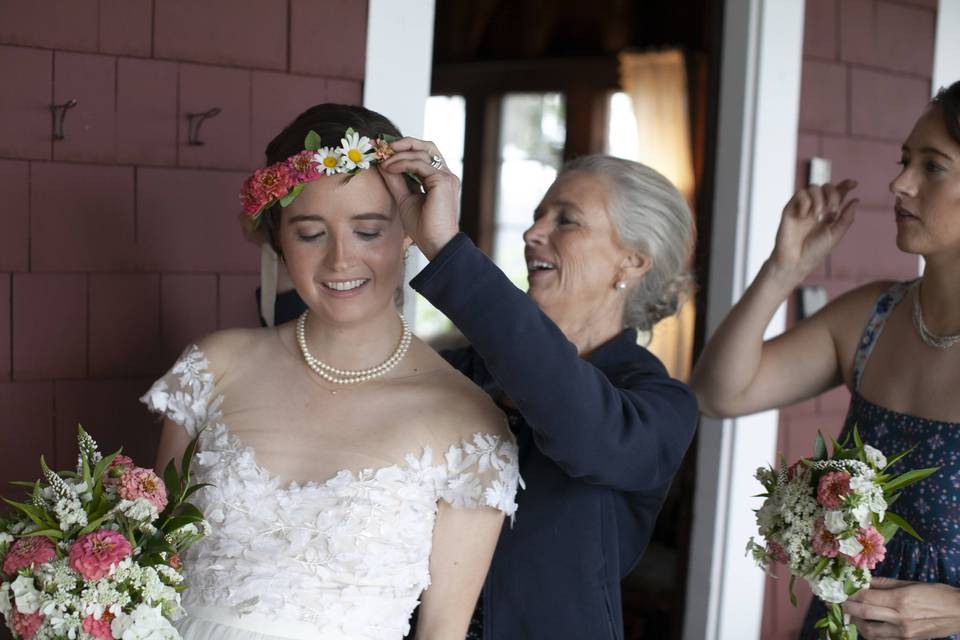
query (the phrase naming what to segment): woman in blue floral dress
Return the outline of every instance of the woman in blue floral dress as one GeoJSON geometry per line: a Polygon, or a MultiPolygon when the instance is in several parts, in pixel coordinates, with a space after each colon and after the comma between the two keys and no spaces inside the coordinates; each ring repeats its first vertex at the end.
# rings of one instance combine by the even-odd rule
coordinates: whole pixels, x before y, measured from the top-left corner
{"type": "MultiPolygon", "coordinates": [[[[764,342],[762,333],[779,306],[831,252],[853,222],[857,201],[848,197],[857,184],[851,181],[800,190],[785,207],[774,251],[744,295],[707,345],[690,381],[705,414],[716,416],[742,415],[799,402],[843,384],[853,393],[843,433],[857,426],[864,441],[888,453],[915,447],[902,463],[903,468],[940,466],[940,473],[905,490],[895,508],[925,539],[921,543],[900,532],[890,542],[871,589],[856,595],[844,607],[865,639],[960,638],[960,197],[960,82],[940,92],[915,123],[901,150],[901,170],[892,181],[898,250],[925,257],[923,277],[906,283],[873,282],[846,293],[778,337],[764,342]]],[[[824,614],[816,601],[808,612],[801,638],[811,640],[817,636],[812,623],[824,614]]]]}

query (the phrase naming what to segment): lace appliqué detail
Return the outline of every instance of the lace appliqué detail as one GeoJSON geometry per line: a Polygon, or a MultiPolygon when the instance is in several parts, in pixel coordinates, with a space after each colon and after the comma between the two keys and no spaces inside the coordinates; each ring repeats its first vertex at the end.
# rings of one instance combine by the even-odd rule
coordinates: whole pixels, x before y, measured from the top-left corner
{"type": "Polygon", "coordinates": [[[398,639],[409,631],[409,618],[423,590],[430,584],[429,561],[438,499],[458,508],[493,507],[512,517],[516,511],[515,495],[520,482],[515,441],[479,432],[436,459],[430,446],[405,455],[401,464],[353,472],[345,469],[325,481],[285,485],[257,463],[254,450],[232,435],[221,417],[222,396],[215,396],[214,382],[207,360],[195,345],[187,349],[168,374],[156,382],[142,399],[150,408],[183,426],[193,436],[202,429],[194,471],[196,481],[213,484],[194,496],[212,526],[212,534],[188,551],[184,605],[228,607],[240,615],[255,614],[314,625],[318,638],[398,639]]]}

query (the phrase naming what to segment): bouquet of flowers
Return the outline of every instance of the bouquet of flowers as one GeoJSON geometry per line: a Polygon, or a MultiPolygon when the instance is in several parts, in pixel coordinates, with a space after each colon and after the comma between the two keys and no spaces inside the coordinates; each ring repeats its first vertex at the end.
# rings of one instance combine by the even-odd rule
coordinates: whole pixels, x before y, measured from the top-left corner
{"type": "Polygon", "coordinates": [[[0,518],[0,614],[17,640],[86,640],[90,639],[161,640],[181,638],[170,622],[182,615],[179,593],[183,590],[180,553],[204,536],[209,527],[200,511],[186,499],[204,485],[190,485],[190,464],[196,449],[196,438],[186,450],[179,473],[172,461],[167,465],[163,481],[151,470],[139,467],[119,452],[103,457],[93,439],[80,427],[78,439],[80,452],[76,471],[52,472],[41,456],[42,480],[14,483],[29,488],[28,502],[4,501],[16,509],[14,517],[0,518]]]}
{"type": "Polygon", "coordinates": [[[763,545],[751,538],[746,549],[766,571],[774,561],[786,565],[791,575],[790,600],[796,606],[793,588],[797,576],[807,580],[816,596],[828,604],[828,614],[816,623],[822,638],[833,640],[856,640],[856,626],[846,623],[840,606],[848,597],[870,585],[871,571],[885,556],[885,545],[900,528],[919,539],[917,533],[904,519],[887,510],[899,496],[900,490],[933,474],[938,468],[917,469],[894,475],[888,470],[912,450],[905,451],[887,459],[882,452],[862,442],[856,427],[853,432],[853,446],[832,439],[833,453],[828,456],[824,439],[818,434],[813,457],[776,470],[769,468],[759,468],[755,475],[765,488],[764,503],[755,514],[763,545]]]}

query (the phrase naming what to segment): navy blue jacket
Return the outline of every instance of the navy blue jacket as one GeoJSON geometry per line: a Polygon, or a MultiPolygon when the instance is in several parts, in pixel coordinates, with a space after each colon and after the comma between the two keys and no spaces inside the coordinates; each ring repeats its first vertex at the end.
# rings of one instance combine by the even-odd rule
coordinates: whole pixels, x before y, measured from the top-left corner
{"type": "MultiPolygon", "coordinates": [[[[666,492],[692,438],[699,417],[695,397],[685,384],[670,378],[658,358],[636,343],[634,330],[625,331],[583,359],[557,326],[464,235],[459,233],[410,284],[455,323],[472,346],[443,353],[452,364],[499,401],[508,396],[517,408],[498,403],[507,415],[520,447],[520,470],[527,489],[519,493],[516,525],[504,526],[483,591],[484,640],[623,639],[620,582],[644,552],[666,492]]],[[[295,308],[288,299],[278,304],[277,321],[294,318],[295,308]]]]}

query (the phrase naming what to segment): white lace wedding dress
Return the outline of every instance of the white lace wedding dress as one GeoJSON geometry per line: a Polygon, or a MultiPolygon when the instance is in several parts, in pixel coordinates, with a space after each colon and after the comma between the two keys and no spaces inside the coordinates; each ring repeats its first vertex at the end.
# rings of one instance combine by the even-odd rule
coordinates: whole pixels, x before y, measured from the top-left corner
{"type": "Polygon", "coordinates": [[[284,486],[257,463],[254,450],[241,442],[222,420],[223,395],[215,395],[214,379],[203,353],[193,345],[142,399],[150,408],[182,426],[192,436],[201,433],[193,481],[214,484],[194,495],[193,500],[204,512],[212,528],[211,534],[188,551],[184,560],[188,587],[182,602],[189,615],[175,625],[186,640],[263,640],[285,638],[308,640],[399,640],[409,631],[409,618],[430,579],[428,567],[434,523],[440,498],[459,508],[490,506],[512,516],[516,508],[514,498],[519,479],[515,442],[489,434],[476,434],[436,459],[428,446],[406,455],[403,463],[355,472],[341,471],[324,482],[284,486]]]}

